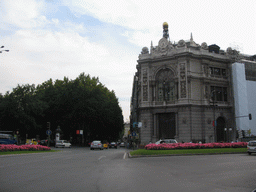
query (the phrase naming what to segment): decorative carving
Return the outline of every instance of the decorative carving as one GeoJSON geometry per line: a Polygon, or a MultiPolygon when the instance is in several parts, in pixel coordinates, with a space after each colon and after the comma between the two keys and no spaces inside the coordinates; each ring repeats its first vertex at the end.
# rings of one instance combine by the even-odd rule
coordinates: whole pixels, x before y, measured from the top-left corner
{"type": "Polygon", "coordinates": [[[168,42],[166,38],[161,38],[163,39],[160,39],[159,43],[159,47],[162,49],[166,49],[167,45],[168,47],[168,42]]]}
{"type": "Polygon", "coordinates": [[[207,74],[205,72],[205,65],[202,65],[202,71],[203,75],[207,74]]]}
{"type": "Polygon", "coordinates": [[[182,39],[181,41],[180,39],[177,46],[180,47],[184,47],[185,45],[185,41],[182,39]]]}
{"type": "Polygon", "coordinates": [[[147,85],[144,85],[143,88],[143,101],[147,101],[148,99],[148,90],[147,85]]]}
{"type": "Polygon", "coordinates": [[[206,84],[205,89],[205,98],[208,99],[209,95],[208,86],[206,84]]]}
{"type": "Polygon", "coordinates": [[[179,83],[181,84],[181,98],[186,98],[186,82],[184,81],[179,83]]]}
{"type": "Polygon", "coordinates": [[[143,84],[147,84],[147,77],[143,76],[143,84]]]}
{"type": "Polygon", "coordinates": [[[185,64],[183,63],[181,64],[180,65],[180,84],[181,94],[181,98],[186,98],[186,77],[185,68],[185,64]]]}
{"type": "Polygon", "coordinates": [[[205,50],[208,50],[208,47],[206,42],[204,42],[201,44],[201,48],[205,50]]]}
{"type": "Polygon", "coordinates": [[[233,53],[233,51],[231,47],[228,47],[226,51],[228,53],[226,54],[232,55],[233,53]]]}
{"type": "Polygon", "coordinates": [[[181,71],[185,71],[185,64],[183,63],[181,64],[180,65],[180,69],[181,71]]]}
{"type": "Polygon", "coordinates": [[[158,46],[154,48],[155,47],[152,47],[151,52],[151,53],[153,57],[154,59],[154,57],[158,57],[167,55],[167,52],[169,55],[174,48],[170,41],[169,41],[165,38],[164,37],[160,39],[158,43],[158,46]]]}
{"type": "Polygon", "coordinates": [[[143,78],[142,76],[143,80],[143,100],[146,101],[148,100],[148,89],[147,84],[148,80],[147,73],[147,69],[143,69],[142,74],[143,72],[143,78]]]}
{"type": "Polygon", "coordinates": [[[146,129],[147,125],[147,121],[144,121],[144,126],[146,129]]]}
{"type": "Polygon", "coordinates": [[[147,47],[143,47],[141,53],[142,54],[149,54],[149,51],[147,47]]]}
{"type": "Polygon", "coordinates": [[[167,53],[168,55],[172,55],[171,54],[174,48],[172,44],[169,42],[167,49],[168,50],[167,53]]]}
{"type": "Polygon", "coordinates": [[[212,75],[211,74],[211,70],[209,66],[208,68],[208,76],[212,75]]]}
{"type": "Polygon", "coordinates": [[[228,55],[230,58],[235,60],[236,61],[242,58],[240,54],[239,55],[239,51],[236,50],[231,48],[232,47],[228,47],[226,51],[228,55]]]}
{"type": "Polygon", "coordinates": [[[181,80],[185,80],[185,72],[180,72],[180,76],[181,80]]]}
{"type": "Polygon", "coordinates": [[[154,73],[156,69],[156,67],[153,67],[152,69],[152,73],[154,73]]]}
{"type": "Polygon", "coordinates": [[[208,66],[203,64],[202,66],[202,70],[203,76],[208,76],[208,66]]]}

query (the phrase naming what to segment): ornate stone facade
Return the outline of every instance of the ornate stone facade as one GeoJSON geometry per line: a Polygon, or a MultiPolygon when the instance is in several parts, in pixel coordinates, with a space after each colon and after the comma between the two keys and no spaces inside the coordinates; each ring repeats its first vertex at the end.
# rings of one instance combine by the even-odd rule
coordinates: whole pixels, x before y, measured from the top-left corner
{"type": "Polygon", "coordinates": [[[157,46],[153,46],[153,42],[151,42],[150,52],[147,47],[143,47],[138,61],[136,77],[138,81],[136,85],[138,89],[132,89],[136,92],[137,100],[136,117],[132,118],[130,122],[141,122],[142,126],[138,131],[140,134],[140,142],[145,145],[150,141],[154,142],[159,139],[169,137],[177,139],[180,142],[200,141],[205,142],[209,142],[225,140],[224,133],[224,127],[229,126],[233,126],[233,101],[231,87],[231,77],[230,68],[236,54],[230,50],[227,52],[219,50],[217,45],[209,46],[204,42],[200,45],[194,42],[192,35],[189,41],[181,40],[176,43],[171,42],[165,32],[162,39],[160,39],[157,46]],[[212,123],[214,119],[217,121],[217,126],[213,127],[212,123]],[[212,101],[218,102],[218,106],[213,106],[212,101]]]}
{"type": "MultiPolygon", "coordinates": [[[[225,51],[220,49],[218,45],[208,45],[204,42],[200,45],[195,42],[191,34],[190,40],[180,40],[176,43],[169,41],[168,24],[164,22],[163,29],[163,38],[160,39],[157,46],[154,46],[152,41],[150,48],[144,47],[139,55],[136,74],[134,78],[132,102],[131,117],[131,123],[136,122],[142,122],[142,127],[135,131],[139,132],[141,144],[146,144],[150,141],[155,142],[160,139],[165,138],[174,138],[181,142],[204,142],[227,141],[224,131],[225,127],[235,127],[234,105],[232,89],[232,78],[231,67],[234,62],[240,59],[244,59],[248,56],[240,54],[238,51],[229,48],[225,51]],[[213,122],[216,122],[214,127],[213,122]]],[[[255,70],[247,70],[254,69],[251,65],[247,64],[246,75],[251,80],[255,80],[255,70]]],[[[231,134],[234,141],[236,137],[236,133],[234,128],[231,134]]],[[[255,60],[255,56],[250,58],[255,60]]]]}

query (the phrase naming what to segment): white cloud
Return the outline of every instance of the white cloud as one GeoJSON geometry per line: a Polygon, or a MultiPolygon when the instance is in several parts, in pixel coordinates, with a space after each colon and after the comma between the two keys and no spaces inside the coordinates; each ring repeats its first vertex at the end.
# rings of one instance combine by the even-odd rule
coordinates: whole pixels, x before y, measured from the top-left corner
{"type": "MultiPolygon", "coordinates": [[[[75,78],[82,72],[88,73],[92,76],[98,76],[109,89],[120,90],[115,92],[121,96],[124,95],[130,95],[130,90],[126,88],[127,85],[131,87],[131,82],[126,80],[132,77],[134,69],[133,63],[136,58],[128,58],[130,57],[122,54],[118,58],[115,50],[110,50],[106,47],[97,43],[89,42],[86,37],[82,37],[76,33],[60,32],[55,32],[44,30],[31,31],[29,30],[19,30],[16,34],[9,39],[8,47],[11,51],[3,58],[1,68],[5,71],[8,69],[5,76],[0,76],[1,81],[5,80],[1,78],[7,78],[6,75],[15,82],[19,82],[21,84],[32,82],[36,84],[41,83],[53,77],[59,79],[63,79],[64,75],[70,78],[75,78]]],[[[6,89],[2,87],[1,92],[5,92],[6,89]]],[[[15,87],[16,83],[11,85],[15,87]]]]}
{"type": "Polygon", "coordinates": [[[2,11],[1,17],[2,15],[2,21],[6,22],[7,23],[15,25],[22,28],[31,28],[40,27],[44,26],[48,22],[45,17],[40,15],[44,7],[45,6],[43,1],[27,0],[21,0],[15,1],[12,0],[8,1],[1,1],[2,11]]]}
{"type": "Polygon", "coordinates": [[[194,40],[198,43],[206,42],[209,44],[218,44],[222,49],[226,49],[229,45],[229,43],[234,41],[245,42],[248,44],[244,51],[253,55],[256,47],[250,42],[256,42],[256,30],[255,28],[256,18],[255,14],[256,4],[255,0],[250,0],[245,3],[239,0],[215,1],[203,1],[199,0],[189,1],[184,0],[176,1],[163,0],[155,1],[149,1],[143,0],[137,1],[133,0],[115,1],[111,0],[99,1],[89,1],[85,2],[72,0],[74,1],[65,1],[71,10],[80,14],[92,15],[94,17],[104,22],[108,22],[117,25],[123,26],[131,30],[128,34],[129,41],[139,46],[149,46],[151,39],[156,44],[162,36],[162,23],[166,21],[169,23],[170,39],[177,42],[181,39],[189,39],[191,31],[195,36],[194,40]]]}

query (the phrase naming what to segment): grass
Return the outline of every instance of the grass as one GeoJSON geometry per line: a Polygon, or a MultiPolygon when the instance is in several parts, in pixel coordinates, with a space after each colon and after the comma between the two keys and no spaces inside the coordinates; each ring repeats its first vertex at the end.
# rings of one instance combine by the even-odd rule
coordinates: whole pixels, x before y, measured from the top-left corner
{"type": "Polygon", "coordinates": [[[245,153],[247,152],[247,148],[215,148],[213,149],[185,149],[167,150],[152,150],[140,149],[133,151],[132,151],[129,153],[133,156],[147,155],[151,156],[158,155],[164,155],[183,154],[212,154],[231,153],[245,153]]]}
{"type": "Polygon", "coordinates": [[[0,152],[0,155],[6,155],[21,154],[25,154],[38,153],[53,152],[57,152],[61,150],[50,150],[48,151],[12,151],[4,152],[0,152]]]}

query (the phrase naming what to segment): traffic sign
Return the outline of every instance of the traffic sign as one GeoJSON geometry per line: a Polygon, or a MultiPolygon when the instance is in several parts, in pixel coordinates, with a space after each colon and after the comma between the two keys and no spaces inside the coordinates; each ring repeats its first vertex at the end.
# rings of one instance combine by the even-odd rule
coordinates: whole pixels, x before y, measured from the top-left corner
{"type": "Polygon", "coordinates": [[[47,130],[46,133],[47,135],[51,135],[52,133],[52,131],[51,130],[47,130]]]}
{"type": "Polygon", "coordinates": [[[132,136],[136,136],[136,132],[132,132],[132,136]]]}

